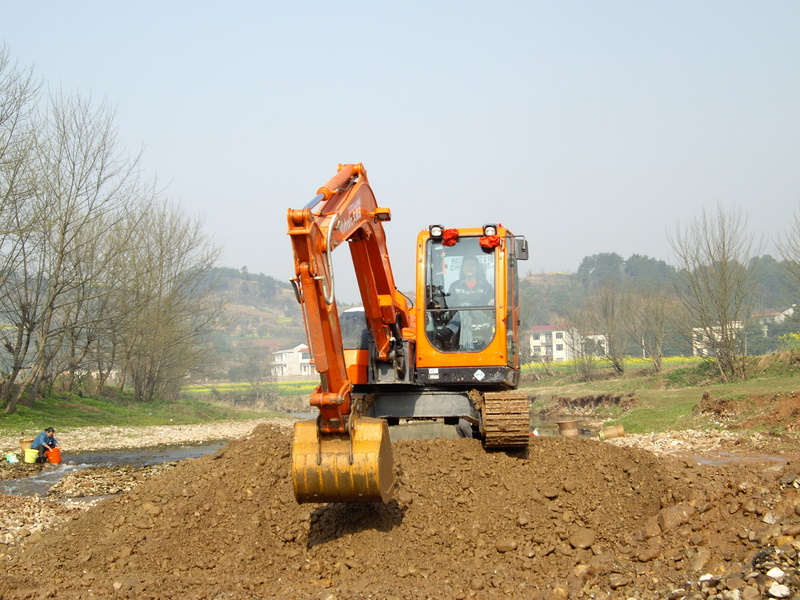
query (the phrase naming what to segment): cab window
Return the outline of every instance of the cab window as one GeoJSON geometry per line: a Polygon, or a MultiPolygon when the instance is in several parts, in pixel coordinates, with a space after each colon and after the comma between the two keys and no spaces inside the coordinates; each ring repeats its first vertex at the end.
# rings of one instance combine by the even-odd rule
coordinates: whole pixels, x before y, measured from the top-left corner
{"type": "Polygon", "coordinates": [[[495,336],[495,252],[486,252],[481,248],[478,237],[462,237],[453,246],[444,246],[441,240],[429,239],[426,255],[426,335],[431,344],[441,352],[477,352],[487,347],[495,336]]]}

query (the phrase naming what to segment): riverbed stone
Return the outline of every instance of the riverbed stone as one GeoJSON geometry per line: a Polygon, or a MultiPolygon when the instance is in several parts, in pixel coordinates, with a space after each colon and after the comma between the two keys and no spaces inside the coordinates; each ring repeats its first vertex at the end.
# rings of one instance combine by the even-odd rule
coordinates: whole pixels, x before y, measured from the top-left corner
{"type": "Polygon", "coordinates": [[[788,586],[775,582],[768,588],[767,592],[770,597],[781,599],[790,597],[792,592],[788,586]]]}
{"type": "Polygon", "coordinates": [[[658,517],[658,523],[662,531],[668,531],[689,522],[697,512],[696,508],[688,504],[679,504],[672,507],[666,508],[659,512],[658,517]]]}
{"type": "Polygon", "coordinates": [[[519,543],[515,540],[510,538],[503,538],[505,539],[498,540],[496,544],[496,548],[498,552],[503,553],[509,552],[517,549],[519,543]]]}
{"type": "Polygon", "coordinates": [[[585,549],[591,547],[596,538],[596,534],[593,529],[583,528],[577,530],[570,536],[568,541],[573,548],[585,549]]]}

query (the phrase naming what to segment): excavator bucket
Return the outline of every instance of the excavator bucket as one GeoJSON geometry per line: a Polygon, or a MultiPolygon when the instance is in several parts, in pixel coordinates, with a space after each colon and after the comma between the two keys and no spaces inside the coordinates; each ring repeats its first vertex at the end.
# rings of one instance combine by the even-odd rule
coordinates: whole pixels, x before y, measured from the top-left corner
{"type": "Polygon", "coordinates": [[[321,434],[316,420],[303,421],[295,423],[293,440],[292,473],[295,495],[298,502],[388,502],[391,498],[394,485],[393,463],[388,425],[385,420],[361,417],[352,419],[352,436],[321,434]]]}

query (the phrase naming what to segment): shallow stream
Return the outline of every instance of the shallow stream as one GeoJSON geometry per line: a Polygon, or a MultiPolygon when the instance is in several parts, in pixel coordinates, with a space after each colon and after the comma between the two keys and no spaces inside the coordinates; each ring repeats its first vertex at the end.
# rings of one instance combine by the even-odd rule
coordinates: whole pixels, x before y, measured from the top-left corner
{"type": "Polygon", "coordinates": [[[225,445],[227,441],[215,441],[197,445],[168,445],[155,447],[84,452],[73,452],[65,451],[62,455],[62,463],[58,465],[45,465],[40,474],[28,477],[4,481],[0,481],[0,493],[14,495],[46,495],[48,490],[70,472],[91,467],[114,467],[121,466],[142,467],[190,458],[195,458],[214,452],[225,445]]]}

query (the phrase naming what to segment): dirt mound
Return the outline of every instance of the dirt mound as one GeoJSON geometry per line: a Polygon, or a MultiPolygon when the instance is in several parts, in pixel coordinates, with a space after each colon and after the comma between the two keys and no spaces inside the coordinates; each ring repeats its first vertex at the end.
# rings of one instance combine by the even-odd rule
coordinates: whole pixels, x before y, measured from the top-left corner
{"type": "Polygon", "coordinates": [[[701,414],[712,416],[719,422],[733,428],[742,428],[749,429],[760,428],[768,431],[772,430],[788,432],[800,432],[800,393],[796,392],[771,394],[760,396],[750,396],[743,398],[714,398],[709,392],[705,392],[695,410],[701,414]]]}
{"type": "Polygon", "coordinates": [[[290,440],[287,431],[266,425],[208,457],[181,462],[177,467],[147,480],[127,494],[104,501],[38,541],[11,551],[0,586],[0,599],[121,597],[169,599],[366,598],[562,598],[592,595],[599,598],[662,597],[709,572],[705,587],[727,586],[732,572],[743,581],[739,589],[759,589],[766,577],[750,565],[756,553],[779,546],[789,559],[785,566],[791,574],[792,544],[800,533],[800,519],[796,512],[799,464],[707,466],[589,439],[534,438],[524,455],[484,451],[476,440],[399,441],[393,445],[399,484],[396,499],[385,505],[296,505],[290,479],[290,440]]]}

